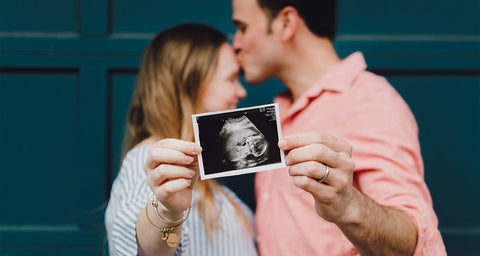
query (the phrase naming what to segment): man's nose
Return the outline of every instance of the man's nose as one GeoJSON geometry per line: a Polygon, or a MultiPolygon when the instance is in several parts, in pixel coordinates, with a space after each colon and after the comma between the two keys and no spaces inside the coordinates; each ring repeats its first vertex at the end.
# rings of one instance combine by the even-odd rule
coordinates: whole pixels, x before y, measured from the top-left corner
{"type": "Polygon", "coordinates": [[[233,43],[232,45],[236,55],[238,55],[240,52],[241,47],[241,43],[240,36],[238,32],[236,32],[233,38],[233,43]]]}

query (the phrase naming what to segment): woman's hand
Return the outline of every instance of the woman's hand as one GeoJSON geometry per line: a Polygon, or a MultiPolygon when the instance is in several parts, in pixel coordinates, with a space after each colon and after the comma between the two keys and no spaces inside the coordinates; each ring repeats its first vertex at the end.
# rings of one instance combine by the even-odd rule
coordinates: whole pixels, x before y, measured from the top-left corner
{"type": "Polygon", "coordinates": [[[144,165],[144,169],[147,175],[147,182],[159,202],[158,210],[161,211],[163,216],[173,221],[180,218],[185,210],[191,205],[192,197],[192,190],[198,178],[198,165],[197,156],[201,151],[201,147],[195,143],[174,139],[164,139],[157,142],[149,149],[146,161],[144,165]]]}

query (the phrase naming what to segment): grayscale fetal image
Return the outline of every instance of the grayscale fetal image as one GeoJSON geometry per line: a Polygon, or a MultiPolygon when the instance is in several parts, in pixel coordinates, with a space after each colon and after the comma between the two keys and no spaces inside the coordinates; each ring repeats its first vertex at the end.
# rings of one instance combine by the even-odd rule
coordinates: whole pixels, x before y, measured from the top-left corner
{"type": "Polygon", "coordinates": [[[268,160],[269,154],[269,144],[262,132],[244,115],[237,118],[230,118],[226,119],[217,139],[223,147],[225,154],[224,164],[229,165],[236,169],[239,169],[256,166],[268,160]]]}
{"type": "Polygon", "coordinates": [[[278,129],[274,106],[269,107],[257,108],[236,112],[222,113],[213,115],[197,117],[197,121],[200,140],[200,144],[203,148],[202,152],[203,164],[205,170],[205,174],[211,174],[260,166],[282,162],[280,151],[277,145],[278,139],[278,129]]]}

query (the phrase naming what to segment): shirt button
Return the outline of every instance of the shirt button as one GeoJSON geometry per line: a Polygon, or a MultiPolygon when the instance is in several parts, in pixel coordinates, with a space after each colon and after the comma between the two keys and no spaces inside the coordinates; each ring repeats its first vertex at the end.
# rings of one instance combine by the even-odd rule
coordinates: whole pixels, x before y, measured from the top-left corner
{"type": "Polygon", "coordinates": [[[269,194],[265,192],[265,193],[262,194],[263,201],[264,200],[268,200],[270,196],[269,194]]]}

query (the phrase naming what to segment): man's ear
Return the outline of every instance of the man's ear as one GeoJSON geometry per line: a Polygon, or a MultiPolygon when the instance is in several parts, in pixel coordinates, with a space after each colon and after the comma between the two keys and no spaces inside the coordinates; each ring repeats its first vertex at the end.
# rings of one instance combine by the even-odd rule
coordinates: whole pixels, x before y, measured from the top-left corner
{"type": "Polygon", "coordinates": [[[290,6],[287,6],[280,11],[277,16],[279,29],[281,38],[286,41],[290,40],[295,34],[297,30],[299,24],[299,20],[300,18],[296,9],[290,6]]]}

